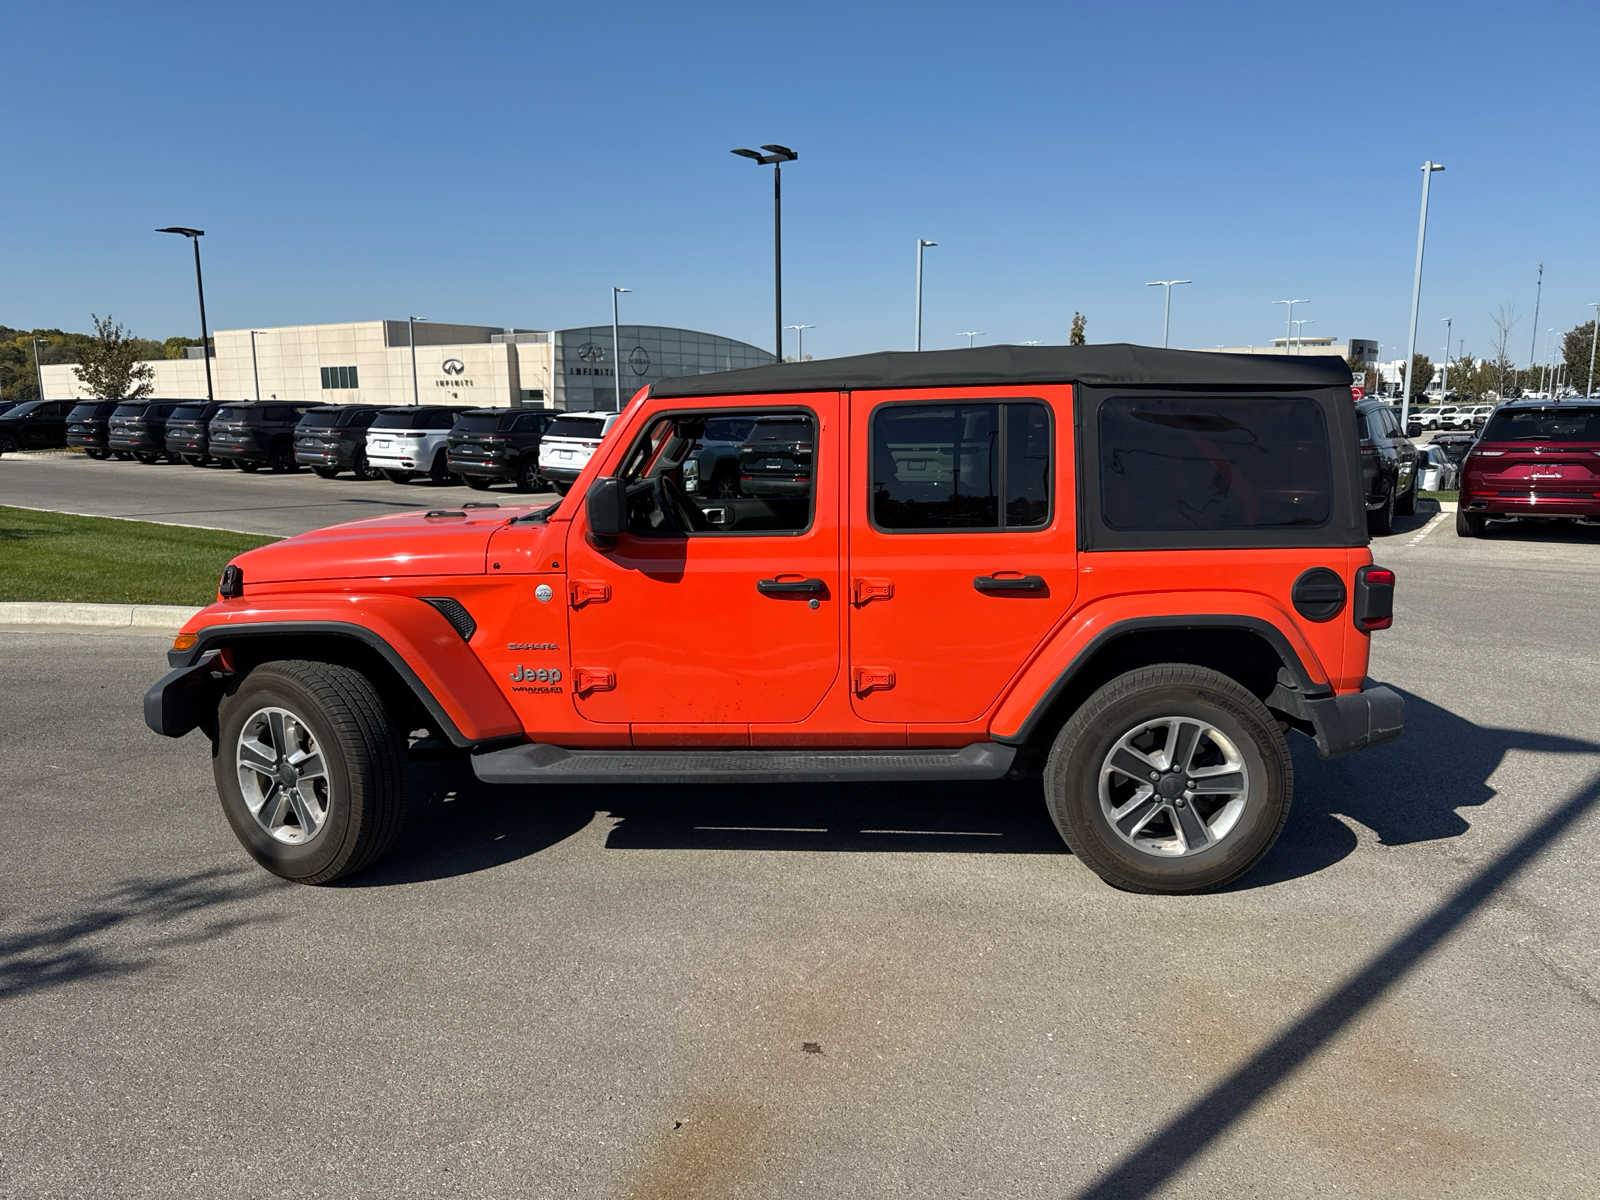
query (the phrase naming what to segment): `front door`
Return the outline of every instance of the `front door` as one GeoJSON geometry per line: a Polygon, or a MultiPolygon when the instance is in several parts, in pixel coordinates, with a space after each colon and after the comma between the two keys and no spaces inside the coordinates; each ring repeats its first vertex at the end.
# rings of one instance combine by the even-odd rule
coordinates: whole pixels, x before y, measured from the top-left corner
{"type": "Polygon", "coordinates": [[[763,398],[759,409],[731,398],[655,413],[636,430],[610,472],[621,479],[628,498],[628,529],[610,547],[591,544],[585,511],[574,518],[567,546],[574,703],[581,717],[597,723],[627,723],[642,744],[654,733],[679,741],[704,726],[708,742],[737,744],[751,723],[797,723],[818,707],[840,669],[841,589],[838,497],[842,455],[839,396],[831,393],[763,398]],[[746,444],[732,449],[738,481],[728,496],[683,487],[683,462],[701,460],[707,420],[740,415],[752,424],[746,444]],[[768,453],[761,432],[781,440],[783,453],[768,453]]]}
{"type": "Polygon", "coordinates": [[[1076,539],[1071,467],[1070,388],[1059,386],[1022,389],[855,393],[850,396],[852,464],[849,488],[850,685],[855,713],[868,721],[949,725],[980,719],[1070,606],[1075,593],[1076,539]]]}

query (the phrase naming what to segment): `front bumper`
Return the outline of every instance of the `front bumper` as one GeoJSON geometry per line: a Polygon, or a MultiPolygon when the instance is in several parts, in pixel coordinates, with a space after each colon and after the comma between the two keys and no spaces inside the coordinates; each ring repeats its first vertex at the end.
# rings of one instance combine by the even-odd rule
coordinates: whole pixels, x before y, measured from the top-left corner
{"type": "Polygon", "coordinates": [[[1300,698],[1298,716],[1309,723],[1321,758],[1330,758],[1395,739],[1403,732],[1405,713],[1404,697],[1387,686],[1376,685],[1357,692],[1318,698],[1300,698]]]}
{"type": "Polygon", "coordinates": [[[144,719],[148,727],[162,736],[181,737],[196,728],[212,728],[215,724],[217,708],[226,676],[219,661],[220,651],[210,651],[193,665],[174,667],[145,693],[143,700],[144,719]]]}

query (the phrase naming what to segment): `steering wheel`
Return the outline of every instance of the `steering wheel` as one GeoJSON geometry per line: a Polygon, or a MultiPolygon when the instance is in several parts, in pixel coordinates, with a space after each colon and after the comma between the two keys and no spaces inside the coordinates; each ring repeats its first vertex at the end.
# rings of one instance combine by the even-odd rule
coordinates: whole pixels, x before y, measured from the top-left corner
{"type": "Polygon", "coordinates": [[[667,523],[675,532],[684,533],[699,531],[709,531],[714,528],[704,514],[690,499],[672,473],[664,472],[655,477],[653,484],[653,494],[656,505],[667,523]]]}

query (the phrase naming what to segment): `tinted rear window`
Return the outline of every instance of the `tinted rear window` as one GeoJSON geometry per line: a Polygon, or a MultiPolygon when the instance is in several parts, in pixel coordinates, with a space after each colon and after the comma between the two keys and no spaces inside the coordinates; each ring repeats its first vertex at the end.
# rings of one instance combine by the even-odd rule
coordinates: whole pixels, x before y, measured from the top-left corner
{"type": "Polygon", "coordinates": [[[342,414],[341,410],[335,409],[326,410],[310,410],[303,414],[298,424],[302,428],[331,428],[338,425],[342,414]]]}
{"type": "Polygon", "coordinates": [[[172,410],[169,419],[173,421],[198,420],[203,418],[207,406],[203,404],[194,404],[192,405],[179,405],[172,410]]]}
{"type": "Polygon", "coordinates": [[[1130,397],[1107,398],[1099,412],[1100,489],[1103,520],[1113,530],[1149,532],[1286,528],[1324,525],[1331,516],[1332,466],[1328,432],[1320,405],[1307,397],[1130,397]]]}
{"type": "Polygon", "coordinates": [[[600,438],[604,427],[604,415],[595,417],[564,416],[556,419],[546,431],[546,436],[595,439],[600,438]]]}
{"type": "Polygon", "coordinates": [[[813,441],[812,429],[809,420],[801,418],[778,420],[759,420],[755,422],[746,439],[750,444],[775,443],[809,443],[813,441]]]}
{"type": "Polygon", "coordinates": [[[1484,441],[1567,441],[1600,442],[1600,406],[1571,404],[1563,404],[1548,408],[1526,409],[1501,409],[1489,419],[1482,436],[1484,441]]]}
{"type": "Polygon", "coordinates": [[[145,405],[141,403],[119,404],[111,415],[118,418],[126,418],[142,416],[145,410],[145,405]]]}
{"type": "Polygon", "coordinates": [[[504,425],[509,425],[508,418],[514,414],[486,413],[484,414],[469,414],[459,417],[454,424],[454,431],[465,433],[488,433],[497,431],[504,425]]]}
{"type": "Polygon", "coordinates": [[[429,428],[428,419],[432,414],[424,408],[412,410],[380,413],[374,421],[371,428],[378,429],[406,429],[429,428]]]}
{"type": "Polygon", "coordinates": [[[99,416],[101,405],[97,402],[75,404],[69,414],[69,419],[78,420],[91,418],[99,416]]]}

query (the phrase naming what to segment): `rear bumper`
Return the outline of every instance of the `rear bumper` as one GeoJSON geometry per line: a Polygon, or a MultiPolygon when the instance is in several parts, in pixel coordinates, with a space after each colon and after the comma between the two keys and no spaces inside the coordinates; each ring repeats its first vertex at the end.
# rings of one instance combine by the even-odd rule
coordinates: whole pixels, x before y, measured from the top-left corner
{"type": "Polygon", "coordinates": [[[1405,707],[1403,696],[1386,686],[1377,685],[1358,692],[1298,701],[1302,711],[1297,715],[1310,724],[1320,758],[1330,758],[1395,739],[1404,731],[1405,707]]]}
{"type": "Polygon", "coordinates": [[[801,480],[745,476],[741,475],[739,482],[741,491],[748,496],[804,497],[810,496],[812,488],[811,479],[801,480]]]}
{"type": "Polygon", "coordinates": [[[450,470],[457,475],[479,478],[499,479],[508,477],[510,470],[509,465],[504,460],[490,460],[476,459],[464,460],[447,455],[447,464],[450,470]]]}
{"type": "Polygon", "coordinates": [[[572,468],[541,465],[538,471],[539,475],[547,481],[570,484],[576,481],[582,472],[580,468],[572,468]]]}
{"type": "Polygon", "coordinates": [[[113,450],[138,453],[164,453],[166,449],[165,443],[157,441],[148,434],[131,435],[123,434],[109,435],[106,443],[108,448],[113,450]]]}
{"type": "Polygon", "coordinates": [[[69,432],[66,436],[66,444],[70,447],[75,447],[97,449],[109,449],[107,435],[103,433],[81,432],[69,432]]]}
{"type": "Polygon", "coordinates": [[[169,737],[182,737],[193,729],[214,724],[217,707],[222,692],[224,676],[218,661],[220,651],[210,651],[192,666],[178,667],[168,672],[146,692],[143,701],[144,718],[148,727],[158,734],[169,737]]]}
{"type": "Polygon", "coordinates": [[[307,448],[295,447],[294,460],[301,465],[346,469],[352,465],[353,456],[351,452],[332,447],[321,447],[307,448]]]}
{"type": "Polygon", "coordinates": [[[1460,504],[1465,511],[1494,516],[1589,518],[1600,517],[1600,496],[1553,493],[1519,493],[1515,495],[1469,494],[1461,498],[1460,504]]]}
{"type": "Polygon", "coordinates": [[[264,463],[268,461],[270,456],[268,450],[255,443],[247,443],[235,440],[211,438],[209,445],[209,451],[212,456],[237,461],[255,461],[264,463]]]}

